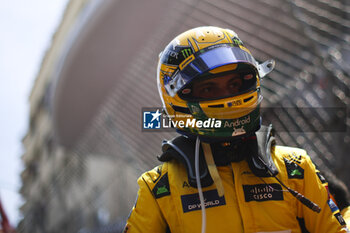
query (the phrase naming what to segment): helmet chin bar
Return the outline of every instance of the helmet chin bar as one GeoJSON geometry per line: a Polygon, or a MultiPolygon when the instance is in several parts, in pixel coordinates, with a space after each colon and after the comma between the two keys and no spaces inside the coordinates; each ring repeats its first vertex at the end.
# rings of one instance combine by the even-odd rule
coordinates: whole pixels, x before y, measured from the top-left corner
{"type": "Polygon", "coordinates": [[[275,65],[275,60],[271,59],[269,60],[268,60],[262,63],[257,65],[258,69],[259,75],[261,79],[268,74],[274,69],[275,65]]]}

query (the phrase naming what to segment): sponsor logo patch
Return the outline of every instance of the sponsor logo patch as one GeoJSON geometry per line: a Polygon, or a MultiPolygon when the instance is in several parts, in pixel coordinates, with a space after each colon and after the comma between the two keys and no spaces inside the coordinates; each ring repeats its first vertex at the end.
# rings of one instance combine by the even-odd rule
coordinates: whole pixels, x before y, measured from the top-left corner
{"type": "Polygon", "coordinates": [[[339,213],[338,213],[334,215],[340,224],[341,225],[343,226],[347,224],[346,223],[341,214],[339,213]]]}
{"type": "Polygon", "coordinates": [[[280,200],[284,200],[283,195],[281,184],[273,183],[271,184],[267,184],[247,185],[243,185],[243,189],[246,203],[247,202],[254,201],[263,202],[261,201],[280,200]]]}
{"type": "Polygon", "coordinates": [[[170,195],[170,189],[168,179],[168,175],[167,173],[161,177],[155,186],[152,191],[156,199],[165,196],[170,195]]]}
{"type": "Polygon", "coordinates": [[[304,169],[302,168],[297,164],[285,158],[284,159],[285,165],[287,170],[288,178],[291,179],[303,179],[304,177],[304,169]]]}
{"type": "Polygon", "coordinates": [[[329,199],[327,202],[332,212],[334,212],[338,210],[339,210],[337,206],[332,199],[329,199]]]}
{"type": "MultiPolygon", "coordinates": [[[[218,195],[217,190],[211,190],[203,192],[205,207],[205,208],[209,208],[219,206],[226,205],[225,197],[224,196],[220,197],[218,195]]],[[[201,209],[201,206],[198,193],[194,193],[196,194],[183,195],[181,196],[181,200],[184,213],[201,209]]]]}

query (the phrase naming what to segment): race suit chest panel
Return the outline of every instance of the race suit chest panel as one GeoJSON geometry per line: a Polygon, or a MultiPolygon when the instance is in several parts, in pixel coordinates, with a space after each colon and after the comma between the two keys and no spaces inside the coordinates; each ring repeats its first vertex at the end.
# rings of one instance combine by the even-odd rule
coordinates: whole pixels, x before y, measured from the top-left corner
{"type": "MultiPolygon", "coordinates": [[[[297,205],[291,195],[281,191],[282,187],[272,178],[260,178],[253,175],[250,171],[247,162],[243,161],[238,163],[232,163],[232,166],[217,167],[224,186],[225,193],[223,197],[218,196],[215,185],[210,186],[203,189],[206,209],[207,228],[207,232],[228,232],[227,229],[232,229],[232,232],[288,232],[299,233],[300,229],[296,217],[297,205]],[[291,206],[296,206],[292,210],[291,206]]],[[[180,164],[175,163],[170,166],[168,171],[171,196],[176,208],[169,213],[165,212],[165,217],[171,229],[173,228],[171,225],[178,225],[175,228],[182,228],[182,232],[197,232],[201,227],[201,208],[197,189],[188,185],[186,172],[180,164]],[[178,223],[172,222],[173,214],[178,215],[178,223]]]]}

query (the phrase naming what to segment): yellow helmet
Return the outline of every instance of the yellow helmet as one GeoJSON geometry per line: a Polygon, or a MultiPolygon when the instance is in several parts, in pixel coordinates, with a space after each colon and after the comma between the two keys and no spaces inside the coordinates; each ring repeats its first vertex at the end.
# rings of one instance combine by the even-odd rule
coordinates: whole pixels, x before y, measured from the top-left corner
{"type": "Polygon", "coordinates": [[[274,68],[274,61],[270,60],[260,64],[253,57],[234,31],[210,26],[193,28],[181,34],[172,40],[160,54],[157,73],[158,90],[165,110],[174,127],[181,133],[187,135],[199,135],[202,140],[229,141],[256,131],[260,128],[260,113],[259,108],[262,97],[260,93],[260,79],[274,68]],[[229,75],[234,76],[236,81],[240,83],[240,88],[227,94],[219,92],[209,97],[202,93],[207,89],[196,89],[199,83],[200,88],[204,83],[211,82],[206,80],[219,80],[224,81],[229,75]]]}

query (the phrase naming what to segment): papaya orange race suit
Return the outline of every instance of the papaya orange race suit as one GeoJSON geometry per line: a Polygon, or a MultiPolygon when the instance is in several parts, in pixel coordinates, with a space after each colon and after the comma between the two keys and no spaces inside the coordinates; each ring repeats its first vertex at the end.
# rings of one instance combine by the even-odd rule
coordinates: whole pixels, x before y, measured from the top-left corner
{"type": "MultiPolygon", "coordinates": [[[[218,171],[224,188],[224,195],[219,197],[215,184],[203,188],[203,192],[206,210],[206,232],[213,232],[282,233],[326,233],[349,232],[345,223],[350,221],[350,211],[348,207],[340,211],[328,193],[328,184],[323,178],[304,150],[290,147],[275,146],[271,154],[273,160],[279,172],[277,176],[286,186],[297,191],[318,205],[322,210],[318,213],[314,212],[300,202],[294,197],[273,177],[258,177],[253,174],[246,161],[233,162],[225,166],[217,166],[218,171]]],[[[187,172],[183,164],[176,160],[171,160],[143,174],[138,180],[139,188],[137,201],[131,212],[124,231],[130,233],[142,232],[153,233],[163,233],[167,232],[178,233],[187,233],[201,232],[201,207],[197,189],[189,185],[187,172]]]]}

